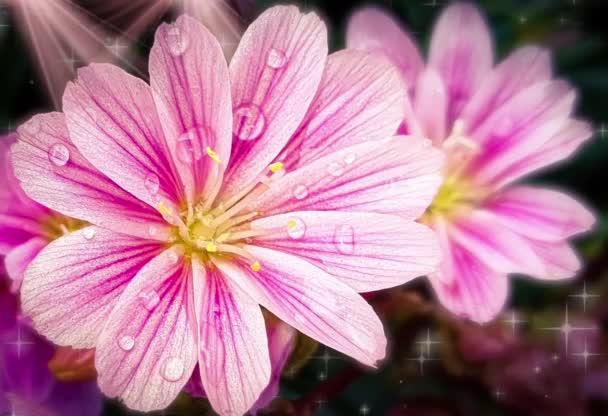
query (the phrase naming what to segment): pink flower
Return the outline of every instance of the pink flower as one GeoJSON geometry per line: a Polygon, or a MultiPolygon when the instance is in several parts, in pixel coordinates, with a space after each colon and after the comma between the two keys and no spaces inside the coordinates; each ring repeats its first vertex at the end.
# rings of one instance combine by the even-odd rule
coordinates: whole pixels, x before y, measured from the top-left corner
{"type": "Polygon", "coordinates": [[[392,136],[400,123],[404,98],[400,77],[389,63],[354,50],[327,55],[326,27],[315,14],[302,15],[294,6],[269,9],[247,30],[228,68],[219,44],[201,24],[186,16],[159,28],[149,62],[151,86],[110,65],[95,65],[79,70],[79,79],[65,89],[63,112],[36,116],[19,129],[19,142],[11,148],[16,175],[29,197],[52,209],[93,225],[55,240],[41,252],[26,271],[22,292],[24,311],[33,318],[36,329],[58,345],[95,349],[99,386],[109,397],[119,397],[130,407],[143,411],[167,407],[186,384],[197,365],[203,387],[213,407],[222,415],[243,414],[254,404],[271,379],[268,341],[260,304],[290,326],[370,367],[385,356],[386,341],[380,319],[358,293],[402,284],[437,268],[439,252],[432,230],[413,221],[425,212],[440,184],[442,155],[425,140],[392,136]]]}
{"type": "Polygon", "coordinates": [[[443,261],[439,271],[431,275],[431,282],[440,301],[453,312],[482,323],[494,318],[504,306],[508,292],[507,274],[522,273],[550,281],[572,277],[580,269],[580,261],[566,239],[591,228],[595,218],[579,202],[562,193],[536,186],[521,186],[514,183],[527,174],[567,158],[592,134],[589,124],[571,117],[576,93],[565,81],[553,79],[549,51],[531,45],[517,50],[493,69],[493,52],[489,30],[476,8],[470,4],[456,3],[447,8],[440,17],[431,40],[429,58],[426,66],[413,41],[390,17],[375,9],[362,10],[351,19],[347,37],[349,47],[388,56],[399,69],[407,85],[409,99],[400,131],[429,137],[447,156],[443,185],[431,206],[420,221],[435,228],[443,253],[443,261]]]}

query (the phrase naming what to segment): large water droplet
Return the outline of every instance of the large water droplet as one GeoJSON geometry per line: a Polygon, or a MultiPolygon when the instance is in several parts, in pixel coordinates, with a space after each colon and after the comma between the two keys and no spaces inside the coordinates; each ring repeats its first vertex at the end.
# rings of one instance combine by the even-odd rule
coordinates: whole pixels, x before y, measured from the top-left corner
{"type": "Polygon", "coordinates": [[[125,335],[125,336],[120,337],[118,343],[120,348],[125,351],[130,351],[134,348],[135,344],[135,338],[129,335],[125,335]]]}
{"type": "Polygon", "coordinates": [[[240,139],[246,141],[255,139],[261,136],[264,130],[266,123],[265,117],[261,109],[255,105],[242,105],[234,111],[234,131],[236,136],[240,139]]]}
{"type": "Polygon", "coordinates": [[[58,167],[61,167],[66,165],[70,159],[70,152],[68,148],[64,145],[60,143],[58,143],[51,146],[48,152],[49,160],[52,164],[58,167]]]}
{"type": "Polygon", "coordinates": [[[168,381],[174,382],[179,381],[183,377],[185,369],[183,360],[179,358],[175,357],[169,357],[164,363],[162,370],[162,376],[168,381]]]}
{"type": "Polygon", "coordinates": [[[157,291],[152,290],[152,291],[145,292],[141,292],[139,295],[139,299],[142,304],[148,311],[152,311],[159,304],[160,300],[159,295],[155,292],[157,291]]]}
{"type": "Polygon", "coordinates": [[[187,49],[189,45],[189,40],[186,34],[177,26],[172,26],[167,32],[167,43],[169,50],[172,55],[177,57],[183,54],[187,49]]]}
{"type": "Polygon", "coordinates": [[[197,161],[201,159],[202,155],[197,135],[198,129],[194,128],[184,133],[178,138],[176,146],[177,159],[184,163],[191,163],[196,160],[197,161]]]}
{"type": "Polygon", "coordinates": [[[144,184],[146,189],[153,198],[154,200],[157,195],[159,191],[160,187],[160,182],[159,178],[156,174],[152,173],[149,173],[145,178],[144,184]]]}
{"type": "Polygon", "coordinates": [[[306,230],[306,226],[303,220],[299,218],[292,218],[288,220],[287,227],[287,231],[289,236],[294,239],[298,239],[304,236],[306,230]]]}
{"type": "Polygon", "coordinates": [[[90,227],[85,229],[84,228],[83,234],[84,238],[88,240],[92,240],[95,236],[96,235],[96,231],[94,228],[90,227]]]}
{"type": "Polygon", "coordinates": [[[334,236],[334,243],[338,251],[344,254],[353,254],[355,247],[355,237],[354,228],[349,225],[341,225],[336,228],[334,236]]]}
{"type": "Polygon", "coordinates": [[[333,176],[336,177],[341,176],[344,172],[344,167],[341,163],[337,162],[333,162],[329,164],[328,169],[328,173],[333,176]]]}
{"type": "Polygon", "coordinates": [[[274,69],[278,69],[282,68],[285,64],[287,60],[285,55],[282,51],[273,48],[269,52],[267,58],[267,65],[274,69]]]}
{"type": "Polygon", "coordinates": [[[306,186],[302,185],[299,185],[295,187],[293,194],[296,199],[301,200],[305,199],[308,195],[308,190],[306,186]]]}

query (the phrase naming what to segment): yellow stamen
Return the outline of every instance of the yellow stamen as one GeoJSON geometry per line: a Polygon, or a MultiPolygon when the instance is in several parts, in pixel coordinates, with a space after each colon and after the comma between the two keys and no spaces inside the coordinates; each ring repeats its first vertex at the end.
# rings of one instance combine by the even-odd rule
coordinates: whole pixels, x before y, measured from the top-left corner
{"type": "Polygon", "coordinates": [[[221,163],[221,161],[217,153],[209,147],[206,147],[206,151],[208,156],[217,163],[221,163]]]}
{"type": "Polygon", "coordinates": [[[251,265],[251,267],[252,271],[257,272],[259,272],[261,270],[261,266],[259,262],[256,262],[251,265]]]}
{"type": "Polygon", "coordinates": [[[280,171],[284,168],[284,164],[281,162],[277,162],[270,165],[269,168],[273,173],[276,173],[280,171]]]}
{"type": "Polygon", "coordinates": [[[159,212],[164,215],[171,215],[172,213],[172,211],[168,208],[165,206],[163,202],[160,202],[158,208],[159,212]]]}
{"type": "Polygon", "coordinates": [[[212,242],[208,242],[206,246],[206,250],[209,252],[217,252],[217,246],[212,242]]]}

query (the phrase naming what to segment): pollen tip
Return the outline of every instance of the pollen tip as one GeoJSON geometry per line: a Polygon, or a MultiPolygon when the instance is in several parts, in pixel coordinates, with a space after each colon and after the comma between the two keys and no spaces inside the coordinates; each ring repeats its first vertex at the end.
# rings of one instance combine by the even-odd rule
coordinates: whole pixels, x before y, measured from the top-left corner
{"type": "Polygon", "coordinates": [[[281,162],[278,162],[274,163],[269,166],[270,170],[274,173],[276,173],[280,171],[284,168],[284,164],[281,162]]]}
{"type": "Polygon", "coordinates": [[[168,208],[167,208],[163,202],[160,202],[158,206],[158,210],[164,215],[168,215],[172,214],[172,211],[168,208]]]}
{"type": "Polygon", "coordinates": [[[206,246],[206,251],[209,252],[217,252],[217,246],[212,242],[208,242],[206,246]]]}
{"type": "Polygon", "coordinates": [[[287,224],[288,228],[291,229],[295,228],[297,226],[297,222],[294,220],[289,220],[287,224]]]}
{"type": "Polygon", "coordinates": [[[257,272],[259,272],[261,270],[261,266],[259,262],[256,262],[251,265],[251,267],[252,271],[257,272]]]}
{"type": "Polygon", "coordinates": [[[214,150],[209,147],[206,147],[206,152],[209,157],[217,163],[221,163],[221,161],[218,155],[214,150]]]}

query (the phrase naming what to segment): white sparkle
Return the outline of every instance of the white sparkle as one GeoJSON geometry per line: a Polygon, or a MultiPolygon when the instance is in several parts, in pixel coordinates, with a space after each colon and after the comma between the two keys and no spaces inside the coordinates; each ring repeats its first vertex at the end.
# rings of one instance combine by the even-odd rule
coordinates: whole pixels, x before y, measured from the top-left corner
{"type": "Polygon", "coordinates": [[[570,334],[575,331],[586,331],[595,330],[595,327],[576,327],[571,325],[569,319],[569,310],[567,304],[566,306],[564,320],[562,324],[558,327],[552,327],[540,328],[544,330],[557,331],[562,333],[564,340],[565,350],[566,354],[568,352],[569,344],[570,334]]]}
{"type": "Polygon", "coordinates": [[[607,129],[604,123],[602,123],[600,127],[597,131],[602,139],[605,138],[605,137],[608,132],[608,127],[607,129]]]}
{"type": "Polygon", "coordinates": [[[507,323],[511,326],[512,332],[514,335],[516,332],[517,326],[520,324],[526,323],[526,321],[522,319],[519,318],[517,313],[515,311],[511,311],[509,319],[504,319],[503,322],[507,323]]]}
{"type": "Polygon", "coordinates": [[[360,414],[365,415],[369,414],[371,409],[370,408],[367,404],[366,405],[365,403],[361,405],[360,410],[360,414]]]}
{"type": "Polygon", "coordinates": [[[587,292],[586,286],[586,282],[583,283],[583,288],[582,292],[578,294],[570,295],[570,297],[576,298],[580,298],[583,305],[583,311],[586,312],[588,299],[592,298],[596,298],[600,296],[599,295],[587,292]]]}
{"type": "Polygon", "coordinates": [[[17,340],[12,342],[6,342],[4,343],[8,345],[12,345],[16,346],[17,350],[18,359],[21,359],[22,347],[26,345],[30,345],[34,344],[33,342],[25,341],[23,340],[22,336],[21,325],[18,324],[17,329],[17,340]]]}
{"type": "Polygon", "coordinates": [[[430,333],[430,329],[427,329],[426,338],[421,341],[419,341],[415,342],[419,345],[424,346],[426,349],[426,355],[429,356],[431,355],[431,351],[432,345],[441,343],[440,341],[436,341],[432,340],[430,333]]]}
{"type": "Polygon", "coordinates": [[[589,351],[587,341],[585,337],[584,344],[584,348],[582,352],[578,353],[574,353],[571,355],[579,357],[583,359],[585,372],[587,372],[588,364],[588,360],[591,358],[596,357],[602,355],[598,353],[593,353],[589,351]]]}

